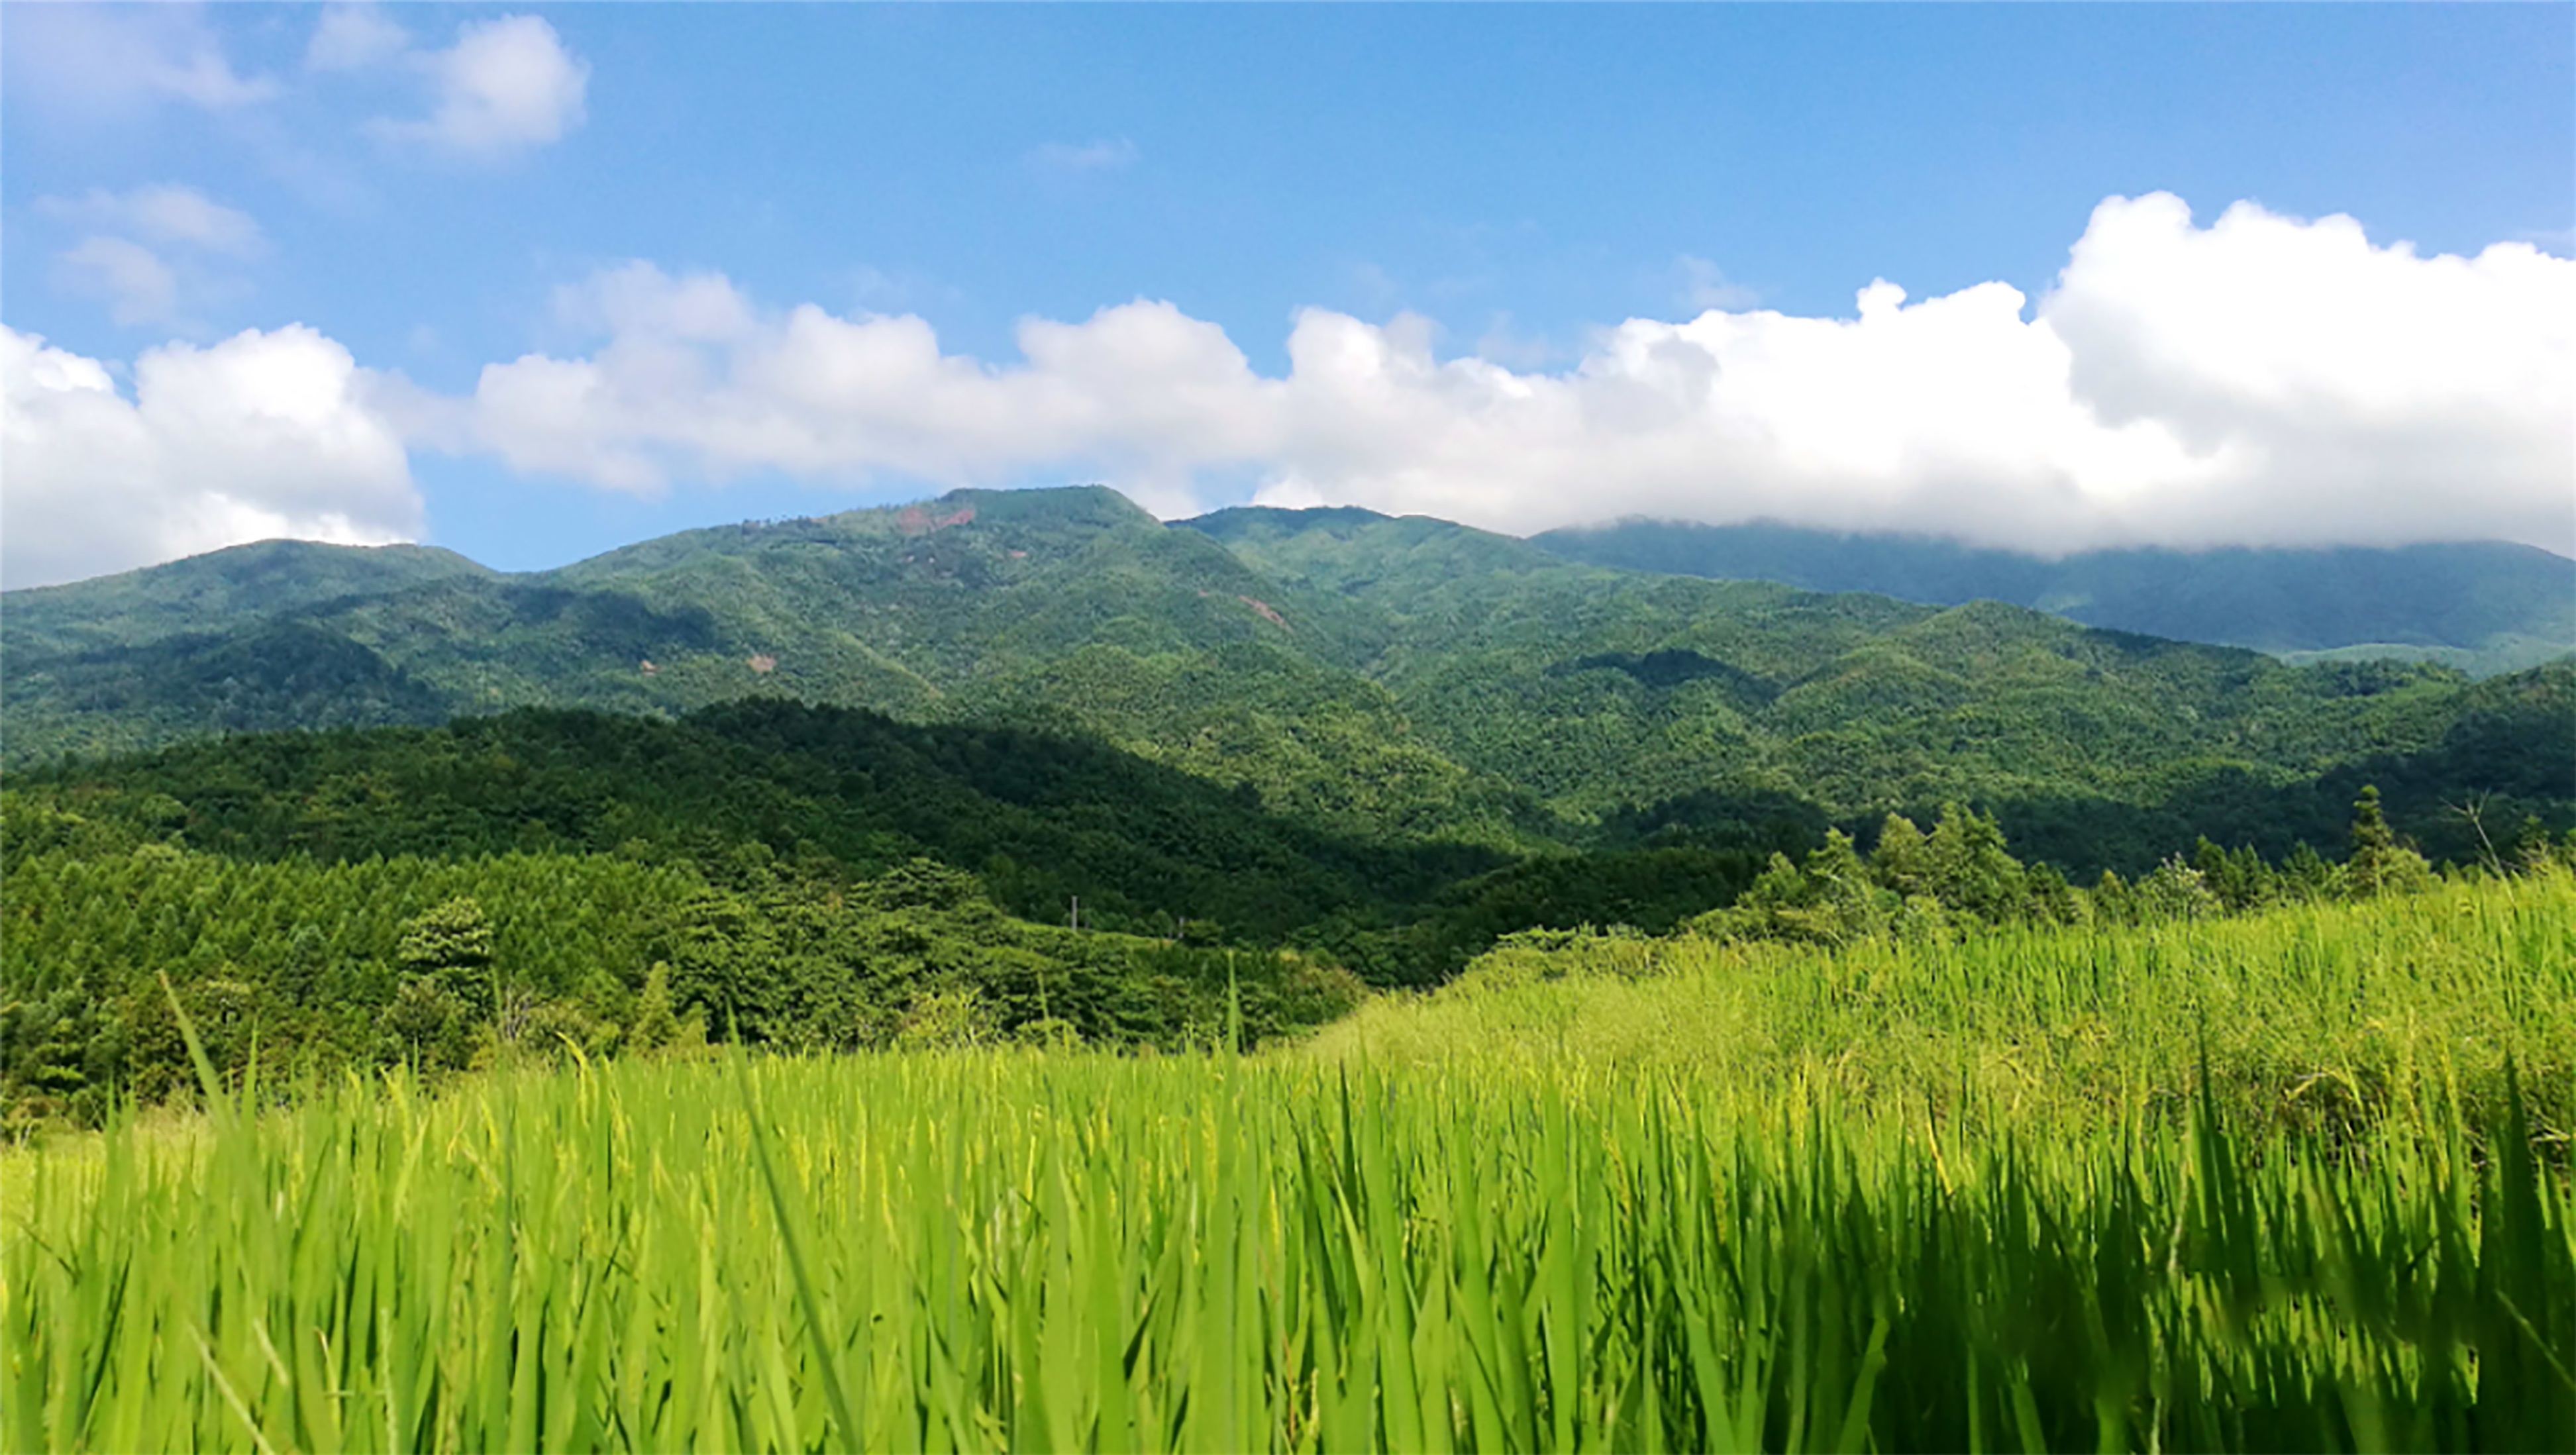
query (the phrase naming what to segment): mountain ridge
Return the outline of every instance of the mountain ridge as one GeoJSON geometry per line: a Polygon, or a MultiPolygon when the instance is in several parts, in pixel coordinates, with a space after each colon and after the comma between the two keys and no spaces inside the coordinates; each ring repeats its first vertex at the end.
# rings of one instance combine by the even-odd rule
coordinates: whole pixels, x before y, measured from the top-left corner
{"type": "MultiPolygon", "coordinates": [[[[11,665],[0,704],[8,763],[143,749],[202,735],[316,726],[423,726],[523,707],[672,717],[760,696],[883,713],[903,722],[1011,727],[1096,740],[1349,838],[1472,844],[1517,855],[1606,843],[1640,823],[1668,837],[1731,833],[1750,805],[1798,803],[1821,824],[1964,802],[2041,805],[2068,860],[2124,864],[2177,847],[2084,825],[2194,803],[2189,823],[2269,836],[2205,785],[2237,782],[2241,801],[2292,791],[2373,756],[2435,754],[2482,699],[2461,672],[2384,661],[2291,666],[2256,652],[2100,629],[1992,600],[1947,605],[1593,566],[1523,540],[1423,517],[1245,508],[1166,525],[1104,487],[1050,491],[959,491],[927,503],[679,532],[542,573],[505,576],[439,557],[285,549],[319,567],[264,612],[256,592],[201,585],[243,577],[235,558],[197,558],[110,584],[86,636],[61,623],[80,591],[57,586],[31,634],[12,596],[0,622],[11,665]]],[[[2567,674],[2542,672],[2536,691],[2576,702],[2567,674]]],[[[2482,770],[2455,762],[2444,786],[2467,791],[2482,770]]]]}
{"type": "Polygon", "coordinates": [[[2080,552],[2053,559],[1921,535],[1824,531],[1765,521],[1729,526],[1636,518],[1532,536],[1536,546],[1585,563],[1715,579],[1766,579],[1823,591],[1867,590],[1939,606],[1991,598],[2092,625],[2176,639],[2247,647],[2295,660],[2395,657],[2437,661],[2483,674],[2529,667],[2576,650],[2576,562],[2537,547],[2494,541],[2431,543],[2385,548],[2129,548],[2080,552]]]}

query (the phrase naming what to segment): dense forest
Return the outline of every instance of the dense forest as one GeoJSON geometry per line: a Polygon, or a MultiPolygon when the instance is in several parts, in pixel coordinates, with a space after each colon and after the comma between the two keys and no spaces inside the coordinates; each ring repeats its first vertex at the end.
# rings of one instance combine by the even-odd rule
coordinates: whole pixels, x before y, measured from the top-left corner
{"type": "MultiPolygon", "coordinates": [[[[2437,870],[2387,822],[2376,787],[2362,788],[2332,860],[2303,844],[2282,862],[2206,839],[2131,879],[2107,869],[2081,888],[2053,865],[2016,858],[1995,815],[1952,803],[1924,825],[1894,814],[1855,837],[1789,811],[1731,825],[1722,842],[1669,842],[1509,859],[1477,846],[1337,840],[1211,784],[1094,744],[1015,731],[911,727],[869,714],[770,701],[707,710],[678,723],[534,710],[436,728],[257,735],[17,778],[0,799],[0,1104],[14,1125],[97,1120],[122,1096],[157,1099],[190,1086],[182,1014],[224,1075],[265,1064],[294,1078],[396,1064],[435,1074],[533,1058],[684,1051],[714,1038],[804,1050],[1021,1043],[1169,1049],[1259,1043],[1326,1024],[1377,986],[1443,983],[1493,946],[1589,929],[1828,945],[1957,939],[2015,926],[2136,925],[2417,891],[2437,870]]],[[[2527,815],[2463,868],[2474,876],[2576,862],[2576,840],[2527,815]]]]}
{"type": "Polygon", "coordinates": [[[464,1067],[519,1056],[663,1047],[698,1036],[816,1047],[1029,1039],[1159,1048],[1276,1037],[1332,1017],[1368,987],[1437,986],[1507,938],[1583,929],[1828,941],[2242,911],[2532,861],[2576,826],[2576,663],[2476,680],[2439,666],[2371,661],[2292,667],[2252,652],[2108,632],[1990,601],[1952,607],[1598,568],[1444,521],[1242,509],[1166,527],[1107,490],[959,494],[927,506],[683,533],[534,577],[503,577],[445,552],[271,543],[6,599],[5,1039],[11,1104],[60,1112],[180,1084],[163,973],[235,1070],[262,1044],[273,1065],[464,1067]]]}
{"type": "Polygon", "coordinates": [[[1025,1043],[1168,1049],[1254,1044],[1345,1012],[1361,992],[1349,974],[1301,955],[1216,948],[1185,934],[1159,938],[1011,919],[992,904],[972,875],[921,859],[855,878],[828,862],[779,863],[746,844],[714,866],[650,854],[519,850],[450,857],[238,858],[137,835],[128,826],[49,809],[6,794],[5,993],[0,993],[0,1111],[15,1125],[59,1117],[94,1124],[121,1094],[152,1100],[195,1087],[180,1015],[224,1075],[241,1077],[256,1061],[279,1087],[403,1064],[429,1076],[504,1062],[686,1051],[713,1038],[807,1050],[1025,1043]]]}
{"type": "Polygon", "coordinates": [[[1087,738],[1258,799],[1265,809],[1341,836],[1471,843],[1517,855],[1559,846],[1615,847],[1620,825],[1707,817],[1707,805],[1799,802],[1834,822],[1866,823],[1956,800],[1990,806],[2031,850],[2077,871],[2143,868],[2199,831],[2279,855],[2332,833],[2361,778],[2383,784],[2397,820],[2441,857],[2476,847],[2441,801],[2497,796],[2505,815],[2576,823],[2576,784],[2568,781],[2576,670],[2565,662],[2479,682],[2443,667],[2367,661],[2292,667],[2253,652],[2096,630],[1994,601],[1940,606],[1583,566],[1529,543],[1436,521],[1348,511],[1235,510],[1167,527],[1106,489],[958,493],[927,505],[680,533],[547,573],[501,577],[445,553],[266,544],[70,586],[9,593],[1,616],[0,749],[12,769],[224,733],[339,726],[420,725],[530,705],[670,716],[755,695],[876,711],[910,724],[997,727],[1087,738]]]}

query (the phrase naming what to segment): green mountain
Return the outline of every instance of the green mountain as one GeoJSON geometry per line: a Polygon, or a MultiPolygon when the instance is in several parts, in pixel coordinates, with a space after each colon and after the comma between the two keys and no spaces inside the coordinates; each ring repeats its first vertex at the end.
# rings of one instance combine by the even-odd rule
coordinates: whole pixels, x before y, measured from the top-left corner
{"type": "MultiPolygon", "coordinates": [[[[2281,853],[2298,837],[2332,848],[2362,768],[2392,782],[2391,811],[2437,855],[2473,852],[2473,834],[2442,802],[2485,793],[2499,816],[2575,821],[2576,668],[2555,667],[2479,683],[2441,666],[2376,662],[2292,666],[2256,652],[2101,630],[1991,600],[1951,606],[1590,566],[1537,544],[1437,521],[1352,511],[1233,510],[1168,527],[1107,489],[957,493],[920,505],[679,533],[543,574],[498,576],[452,558],[290,547],[316,565],[260,585],[267,545],[0,601],[9,662],[0,711],[11,765],[278,727],[419,725],[530,706],[669,718],[753,696],[870,711],[900,723],[1097,743],[1335,843],[1464,846],[1511,858],[1605,849],[1749,850],[1955,800],[1994,807],[2022,847],[2071,869],[2150,864],[2200,833],[2281,853]],[[22,629],[21,597],[42,598],[36,629],[22,629]]],[[[913,837],[969,869],[994,851],[913,837]]],[[[1138,906],[1179,915],[1194,891],[1137,897],[1138,906]]],[[[1340,912],[1309,895],[1290,916],[1340,912]]]]}
{"type": "Polygon", "coordinates": [[[269,540],[222,550],[163,565],[68,584],[6,592],[0,618],[0,651],[14,659],[144,643],[340,599],[382,594],[446,578],[492,579],[496,573],[452,551],[420,546],[347,547],[292,540],[269,540]]]}
{"type": "Polygon", "coordinates": [[[1541,534],[1534,543],[1568,559],[1613,567],[1710,578],[1774,580],[1818,591],[1869,591],[1940,606],[1994,599],[2093,625],[2176,639],[2244,646],[2297,660],[2387,658],[2441,662],[2481,675],[2514,670],[2576,652],[2576,562],[2537,548],[2500,542],[2438,543],[2387,549],[2137,549],[2088,552],[2052,559],[1910,535],[1837,533],[1766,523],[1725,526],[1635,520],[1541,534]]]}
{"type": "Polygon", "coordinates": [[[2576,660],[2478,680],[2444,665],[2366,660],[2293,665],[2255,651],[2104,630],[1990,599],[1950,605],[1594,566],[1513,537],[1363,511],[1236,510],[1166,526],[1109,491],[963,492],[923,505],[675,534],[551,572],[503,576],[446,553],[266,543],[0,602],[0,1135],[50,1117],[97,1125],[121,1094],[161,1097],[195,1074],[182,1007],[220,1073],[285,1064],[319,1079],[406,1063],[433,1077],[488,1063],[690,1044],[693,1029],[806,1049],[1014,1042],[1179,1048],[1292,1035],[1344,1013],[1369,985],[1436,986],[1508,935],[1626,924],[1656,934],[1709,914],[1806,934],[1849,831],[1888,888],[1978,918],[2129,916],[2201,875],[2227,906],[2354,882],[2297,845],[2340,857],[2365,787],[2433,859],[2518,862],[2576,824],[2576,660]],[[2110,868],[2160,890],[2105,886],[2088,902],[2016,856],[2088,883],[2110,868]]]}
{"type": "MultiPolygon", "coordinates": [[[[671,714],[755,694],[874,709],[912,720],[999,722],[1092,734],[1228,784],[1255,782],[1314,817],[1353,827],[1393,822],[1512,840],[1511,817],[1529,812],[1503,784],[1476,783],[1420,745],[1385,692],[1318,659],[1317,625],[1282,615],[1273,585],[1200,533],[1171,530],[1111,491],[961,492],[929,505],[678,533],[548,573],[453,575],[352,595],[209,604],[184,635],[141,631],[70,653],[11,642],[3,711],[9,761],[140,748],[201,732],[438,721],[455,714],[542,705],[671,714]]],[[[163,569],[205,573],[225,552],[163,569]]]]}
{"type": "Polygon", "coordinates": [[[432,728],[250,735],[191,743],[72,771],[14,774],[13,789],[45,796],[73,784],[80,814],[146,831],[183,827],[191,847],[243,857],[310,856],[337,863],[406,854],[445,858],[512,852],[619,853],[688,858],[721,875],[741,845],[762,844],[761,862],[826,857],[865,877],[927,855],[977,872],[1000,901],[1034,920],[1063,920],[1077,895],[1097,925],[1165,933],[1181,918],[1239,928],[1269,941],[1339,911],[1424,898],[1452,881],[1502,864],[1494,851],[1339,839],[1211,783],[1090,741],[998,728],[903,724],[873,713],[762,698],[664,720],[534,708],[432,728]]]}
{"type": "Polygon", "coordinates": [[[1760,871],[1767,851],[1812,843],[1802,825],[1756,847],[1666,846],[1519,861],[1495,849],[1385,835],[1347,838],[1222,786],[1092,741],[1014,729],[900,723],[874,713],[759,698],[702,710],[673,721],[582,711],[528,709],[429,728],[240,735],[11,775],[6,853],[22,858],[96,837],[165,844],[234,859],[368,865],[403,856],[448,863],[516,853],[680,865],[715,883],[765,882],[773,873],[823,885],[871,881],[923,857],[973,872],[994,902],[1024,920],[1082,926],[1195,943],[1306,943],[1389,983],[1439,979],[1501,933],[1530,926],[1620,922],[1665,928],[1729,898],[1760,871]]]}
{"type": "MultiPolygon", "coordinates": [[[[2388,663],[2290,667],[2258,653],[2084,628],[2052,616],[1987,601],[1941,609],[1875,596],[1615,571],[1570,562],[1533,544],[1420,518],[1397,520],[1353,510],[1290,512],[1246,508],[1191,522],[1282,582],[1372,626],[1354,669],[1389,688],[1429,743],[1467,767],[1528,789],[1564,820],[1647,834],[1744,821],[1755,803],[1805,802],[1844,822],[1925,810],[1947,799],[1994,804],[2041,855],[2071,865],[2148,862],[2192,836],[2164,806],[2190,800],[2189,823],[2286,852],[2277,800],[2270,818],[2231,809],[2252,788],[2295,795],[2351,762],[2397,763],[2440,752],[2464,723],[2498,702],[2529,702],[2491,764],[2452,759],[2453,786],[2561,804],[2576,792],[2576,668],[2554,667],[2477,686],[2446,668],[2388,663]]],[[[2350,795],[2298,817],[2310,842],[2330,843],[2350,795]]],[[[2455,843],[2428,803],[2415,803],[2424,833],[2455,843]]]]}

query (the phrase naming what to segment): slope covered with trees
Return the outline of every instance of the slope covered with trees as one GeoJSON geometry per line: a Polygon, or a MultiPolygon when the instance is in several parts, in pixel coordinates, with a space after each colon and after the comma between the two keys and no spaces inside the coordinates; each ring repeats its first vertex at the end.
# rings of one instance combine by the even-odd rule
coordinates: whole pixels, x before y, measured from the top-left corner
{"type": "Polygon", "coordinates": [[[84,815],[14,791],[1,799],[0,1132],[56,1118],[95,1125],[121,1095],[152,1101],[195,1084],[179,1014],[227,1079],[260,1062],[273,1082],[405,1064],[432,1075],[508,1062],[686,1049],[714,1037],[800,1049],[1024,1043],[1179,1048],[1231,1036],[1245,1045],[1329,1019],[1353,1003],[1360,986],[1344,972],[1298,956],[1212,947],[1196,939],[1039,924],[1005,915],[972,875],[923,859],[863,871],[818,855],[783,861],[746,842],[700,860],[638,840],[624,853],[575,852],[556,846],[450,853],[245,855],[188,848],[184,833],[140,831],[132,807],[100,794],[84,815]]]}
{"type": "Polygon", "coordinates": [[[496,574],[453,551],[421,546],[347,547],[292,540],[269,540],[221,550],[163,565],[60,585],[8,592],[0,626],[0,649],[11,655],[44,655],[106,647],[133,646],[173,636],[222,628],[277,613],[340,599],[388,593],[423,583],[454,578],[484,579],[496,574]]]}
{"type": "Polygon", "coordinates": [[[2431,543],[2394,548],[2127,550],[2081,552],[2053,559],[1920,536],[1821,531],[1765,522],[1725,526],[1666,521],[1625,521],[1612,525],[1547,532],[1533,542],[1568,559],[1606,566],[1709,578],[1777,581],[1820,592],[1868,591],[1941,606],[1990,599],[2046,611],[2084,624],[2177,639],[2245,646],[2284,656],[2392,657],[2441,662],[2483,674],[2522,668],[2576,652],[2576,561],[2533,547],[2500,542],[2431,543]]]}
{"type": "Polygon", "coordinates": [[[2401,663],[2284,664],[2257,653],[2092,629],[1991,601],[1942,609],[1868,595],[1824,595],[1761,582],[1714,582],[1604,570],[1558,559],[1530,544],[1434,521],[1347,510],[1293,512],[1246,509],[1193,522],[1293,589],[1368,627],[1339,633],[1361,649],[1349,665],[1390,691],[1429,742],[1462,764],[1532,792],[1563,821],[1652,834],[1772,817],[1782,804],[1805,804],[1826,819],[1867,824],[1893,810],[1922,814],[1951,799],[1994,806],[2016,837],[2075,870],[2142,869],[2200,833],[2284,855],[2295,842],[2330,843],[2361,779],[2388,782],[2399,819],[2443,856],[2467,858],[2477,843],[2460,805],[2512,824],[2528,813],[2564,828],[2576,803],[2576,667],[2562,663],[2477,683],[2450,669],[2401,663]]]}
{"type": "Polygon", "coordinates": [[[924,505],[681,533],[545,574],[501,578],[444,555],[255,546],[124,577],[8,597],[11,650],[0,710],[11,765],[262,728],[419,724],[531,705],[667,717],[755,695],[876,711],[915,725],[1010,727],[1055,739],[1086,738],[1225,790],[1336,841],[1470,844],[1502,854],[1765,839],[1773,820],[1859,826],[1955,800],[1992,808],[2020,841],[2075,871],[2141,868],[2200,833],[2278,853],[2331,834],[2360,780],[2383,782],[2399,824],[2448,858],[2474,851],[2473,799],[2503,822],[2576,815],[2566,749],[2576,692],[2564,665],[2478,682],[2438,666],[2340,662],[2297,669],[2256,653],[2097,630],[1993,601],[1950,606],[1589,567],[1528,543],[1438,521],[1351,511],[1234,510],[1172,527],[1097,489],[958,493],[924,505]]]}
{"type": "Polygon", "coordinates": [[[450,859],[515,851],[611,854],[693,862],[721,878],[733,864],[812,861],[864,877],[924,855],[981,874],[1004,904],[1034,920],[1062,920],[1078,895],[1092,924],[1168,934],[1183,919],[1275,941],[1298,926],[1356,906],[1402,902],[1504,862],[1498,853],[1469,846],[1341,839],[1215,784],[1087,740],[1002,728],[909,725],[857,710],[812,708],[772,698],[707,709],[677,721],[534,709],[431,728],[241,736],[73,769],[13,775],[15,797],[227,856],[352,862],[404,854],[450,859]]]}
{"type": "Polygon", "coordinates": [[[110,1093],[178,1088],[183,1060],[161,973],[232,1070],[266,1046],[304,1066],[460,1066],[731,1037],[816,1048],[1028,1040],[1164,1047],[1280,1034],[1336,1016],[1365,985],[1439,985],[1498,943],[1609,926],[1799,939],[2137,919],[2429,879],[2427,858],[2501,869],[2576,825],[2576,663],[2482,680],[2418,663],[2289,666],[2255,653],[2096,630],[1994,602],[1953,607],[1593,568],[1478,529],[1359,513],[1238,510],[1170,529],[1106,492],[1037,492],[671,537],[543,577],[501,577],[402,556],[318,556],[330,581],[280,607],[202,560],[98,596],[95,632],[53,596],[9,664],[0,1098],[29,1118],[96,1118],[110,1093]],[[382,590],[336,590],[393,564],[382,590]]]}

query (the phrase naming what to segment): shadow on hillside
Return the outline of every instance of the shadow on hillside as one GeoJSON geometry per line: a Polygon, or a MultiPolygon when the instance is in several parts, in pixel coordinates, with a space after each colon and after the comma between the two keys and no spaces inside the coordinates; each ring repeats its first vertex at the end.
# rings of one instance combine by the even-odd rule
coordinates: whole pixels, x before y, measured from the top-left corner
{"type": "Polygon", "coordinates": [[[1028,919],[1063,922],[1078,896],[1084,925],[1149,932],[1239,933],[1270,941],[1335,914],[1381,917],[1507,862],[1500,852],[1470,845],[1359,840],[1263,811],[1254,797],[1092,741],[1007,728],[909,724],[865,711],[753,698],[666,721],[575,710],[529,709],[431,727],[244,735],[19,776],[25,787],[59,789],[89,814],[180,826],[191,847],[245,857],[307,856],[343,862],[403,854],[442,857],[541,849],[690,859],[718,878],[777,869],[868,874],[923,854],[980,874],[997,901],[1028,919]]]}

